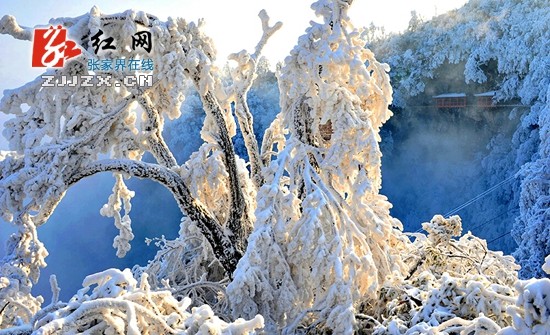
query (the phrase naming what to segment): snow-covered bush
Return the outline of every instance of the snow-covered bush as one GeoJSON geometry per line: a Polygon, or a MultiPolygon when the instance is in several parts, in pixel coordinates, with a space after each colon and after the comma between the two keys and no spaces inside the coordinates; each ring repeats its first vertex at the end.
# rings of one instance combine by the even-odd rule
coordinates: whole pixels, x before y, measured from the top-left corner
{"type": "Polygon", "coordinates": [[[1,268],[0,279],[0,330],[16,326],[24,327],[24,325],[29,323],[35,314],[40,310],[43,300],[42,296],[34,297],[30,291],[31,285],[24,285],[24,280],[28,280],[22,270],[16,267],[5,266],[1,268]]]}
{"type": "Polygon", "coordinates": [[[502,335],[541,335],[550,333],[550,279],[549,278],[538,279],[522,280],[517,283],[516,288],[519,292],[519,296],[515,305],[508,308],[508,313],[513,317],[513,326],[504,329],[497,334],[502,335]]]}
{"type": "Polygon", "coordinates": [[[411,265],[408,275],[402,280],[391,280],[380,290],[378,304],[374,310],[366,311],[367,314],[379,316],[377,321],[367,318],[361,319],[362,325],[373,327],[375,334],[450,334],[460,331],[469,334],[467,329],[484,328],[489,329],[485,334],[491,334],[491,329],[496,329],[492,334],[511,323],[511,317],[506,312],[507,308],[515,303],[516,291],[512,288],[517,279],[517,266],[511,256],[505,256],[500,252],[494,252],[487,249],[486,242],[468,233],[456,240],[451,237],[461,235],[461,219],[457,216],[446,219],[437,214],[430,222],[422,224],[429,235],[413,234],[415,240],[409,256],[405,258],[405,262],[411,265]]]}
{"type": "MultiPolygon", "coordinates": [[[[83,288],[66,303],[58,302],[55,297],[50,304],[34,316],[31,322],[31,327],[35,334],[45,335],[50,334],[82,333],[89,334],[126,334],[130,335],[149,334],[253,334],[255,330],[263,328],[263,319],[260,315],[249,321],[237,320],[233,323],[227,323],[216,317],[208,305],[188,309],[192,302],[188,297],[178,301],[173,296],[168,287],[163,290],[151,290],[146,275],[142,275],[139,285],[134,278],[130,270],[109,269],[86,277],[83,282],[83,288]]],[[[53,288],[54,294],[59,291],[54,281],[53,288]]]]}

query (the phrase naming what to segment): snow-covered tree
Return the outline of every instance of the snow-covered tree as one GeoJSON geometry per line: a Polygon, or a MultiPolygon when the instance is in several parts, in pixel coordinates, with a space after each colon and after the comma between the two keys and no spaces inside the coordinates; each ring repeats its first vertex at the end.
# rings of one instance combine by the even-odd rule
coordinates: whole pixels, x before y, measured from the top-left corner
{"type": "MultiPolygon", "coordinates": [[[[20,88],[6,91],[0,105],[0,110],[13,116],[3,130],[12,151],[0,153],[0,207],[4,218],[18,229],[9,239],[6,256],[0,263],[0,333],[14,334],[97,333],[203,334],[298,333],[452,334],[539,333],[548,331],[548,279],[517,282],[517,267],[512,257],[488,250],[486,242],[467,233],[456,241],[462,230],[460,218],[436,216],[422,227],[429,234],[403,234],[401,223],[389,215],[391,205],[381,193],[380,129],[391,115],[392,90],[386,65],[378,62],[346,15],[352,0],[319,0],[311,6],[323,22],[313,22],[278,72],[281,110],[260,142],[255,134],[248,95],[259,67],[262,47],[281,24],[270,26],[266,12],[260,12],[263,34],[254,54],[243,51],[230,55],[235,65],[226,82],[214,64],[215,48],[197,25],[177,18],[163,22],[147,13],[131,11],[107,16],[94,7],[87,15],[52,20],[50,24],[67,26],[70,39],[80,42],[84,52],[60,69],[47,71],[52,76],[89,74],[87,59],[93,58],[91,37],[100,30],[118,41],[128,41],[135,32],[148,31],[156,42],[151,54],[120,47],[101,56],[122,59],[151,57],[155,64],[152,87],[131,89],[114,86],[72,86],[42,87],[40,77],[20,88]],[[120,233],[112,243],[121,258],[129,249],[133,236],[130,215],[134,193],[125,185],[125,178],[134,177],[155,180],[171,191],[182,212],[179,237],[174,240],[158,239],[159,253],[148,265],[130,270],[109,269],[86,277],[81,288],[67,303],[61,302],[55,277],[51,277],[52,302],[43,307],[44,299],[30,294],[48,255],[36,232],[38,227],[45,224],[68,188],[82,179],[104,171],[116,174],[112,193],[100,214],[113,218],[120,233]],[[166,119],[177,119],[190,81],[198,97],[189,105],[206,111],[200,132],[202,143],[186,162],[179,162],[162,136],[166,119]],[[237,156],[233,142],[239,128],[249,162],[237,156]],[[147,153],[153,162],[141,160],[147,153]]],[[[25,40],[32,39],[32,29],[19,26],[12,16],[0,19],[0,32],[25,40]]],[[[535,161],[523,171],[533,183],[546,166],[548,150],[546,144],[535,161]]],[[[526,216],[545,219],[546,197],[539,203],[525,202],[526,216]]],[[[538,187],[525,184],[536,202],[548,189],[544,182],[538,187]]],[[[96,70],[120,82],[125,72],[96,70]]],[[[540,109],[539,124],[547,124],[547,109],[540,109]]],[[[540,142],[547,144],[548,130],[544,125],[540,142]]],[[[548,256],[543,269],[548,272],[548,256]]]]}
{"type": "Polygon", "coordinates": [[[407,244],[400,232],[400,223],[389,215],[390,204],[379,192],[381,185],[379,140],[378,130],[390,116],[391,90],[386,67],[376,61],[372,53],[363,47],[365,42],[346,16],[350,1],[318,1],[312,6],[323,21],[311,25],[288,57],[279,75],[281,98],[281,113],[267,133],[263,147],[276,145],[276,158],[263,157],[269,164],[265,185],[259,190],[256,226],[249,240],[249,246],[235,273],[235,279],[228,287],[228,293],[235,316],[263,314],[270,325],[291,334],[304,327],[325,327],[339,334],[352,334],[360,302],[375,302],[377,289],[393,272],[400,273],[404,268],[399,254],[407,244]]]}
{"type": "Polygon", "coordinates": [[[535,127],[538,134],[539,145],[534,159],[523,166],[520,173],[523,178],[521,183],[520,216],[517,220],[514,233],[519,242],[518,250],[514,253],[522,267],[521,273],[525,279],[532,276],[539,277],[548,276],[548,271],[542,271],[542,267],[545,263],[545,258],[550,252],[550,86],[549,84],[544,100],[535,104],[532,109],[530,116],[534,118],[531,122],[535,127]]]}
{"type": "MultiPolygon", "coordinates": [[[[280,23],[270,27],[266,12],[260,12],[264,34],[253,55],[242,51],[234,57],[238,63],[233,85],[224,87],[214,63],[216,53],[212,41],[201,32],[201,25],[171,18],[166,23],[149,14],[132,11],[106,16],[95,7],[88,14],[75,18],[52,19],[49,24],[66,26],[69,38],[81,43],[83,52],[62,68],[46,72],[55,77],[93,74],[110,75],[119,85],[70,86],[42,87],[43,78],[39,77],[20,88],[6,91],[0,105],[0,110],[14,116],[5,125],[4,134],[9,142],[11,152],[1,154],[0,205],[4,219],[14,224],[18,231],[9,238],[7,256],[1,262],[2,297],[15,306],[19,295],[28,295],[33,284],[38,280],[40,268],[45,266],[46,250],[38,238],[36,228],[45,223],[69,187],[86,177],[103,172],[114,172],[116,177],[113,193],[101,211],[102,215],[113,217],[120,232],[113,244],[119,256],[125,256],[133,237],[130,216],[132,192],[125,186],[124,177],[146,178],[158,182],[171,191],[190,227],[208,246],[212,258],[226,276],[230,277],[246,246],[246,238],[253,222],[254,192],[251,181],[261,182],[259,151],[252,132],[252,121],[245,96],[251,85],[261,50],[271,35],[280,27],[280,23]],[[156,66],[151,73],[154,82],[151,87],[126,88],[121,83],[128,72],[108,70],[88,71],[87,62],[95,57],[91,37],[100,31],[122,44],[131,41],[132,34],[145,31],[151,34],[155,47],[149,52],[122,47],[107,51],[99,56],[114,59],[138,59],[151,58],[156,66]],[[165,120],[179,117],[187,80],[193,82],[207,115],[201,133],[204,143],[197,154],[181,166],[164,141],[162,133],[165,120]],[[250,175],[243,161],[236,157],[231,138],[237,133],[231,107],[233,101],[236,106],[236,115],[243,133],[253,169],[250,175]],[[140,159],[149,152],[156,161],[151,164],[140,159]]],[[[5,15],[0,22],[0,31],[22,40],[31,40],[33,29],[18,25],[14,17],[5,15]]],[[[32,311],[36,303],[30,301],[25,308],[32,311]]]]}

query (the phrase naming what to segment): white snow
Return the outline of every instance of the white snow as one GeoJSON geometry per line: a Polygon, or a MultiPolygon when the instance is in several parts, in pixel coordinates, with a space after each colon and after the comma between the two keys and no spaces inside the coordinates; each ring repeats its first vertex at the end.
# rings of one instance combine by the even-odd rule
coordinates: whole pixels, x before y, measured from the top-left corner
{"type": "Polygon", "coordinates": [[[492,97],[496,95],[496,91],[489,91],[485,92],[476,94],[474,94],[474,96],[479,97],[492,97]]]}
{"type": "MultiPolygon", "coordinates": [[[[296,333],[314,329],[345,335],[367,327],[375,334],[550,334],[550,279],[518,280],[518,266],[512,257],[487,249],[487,242],[468,233],[462,236],[462,219],[437,215],[423,226],[427,234],[403,234],[401,223],[390,216],[391,203],[381,193],[380,127],[391,117],[392,91],[388,74],[389,66],[378,62],[346,15],[351,1],[320,0],[311,5],[322,22],[313,21],[278,72],[282,111],[266,132],[261,150],[257,145],[246,96],[257,69],[261,48],[280,25],[269,26],[267,14],[260,13],[263,34],[254,53],[238,52],[231,57],[237,64],[229,84],[222,80],[221,70],[214,65],[215,47],[198,24],[170,18],[166,23],[135,10],[106,16],[95,7],[82,17],[56,19],[59,24],[70,25],[69,36],[81,37],[105,28],[116,40],[127,40],[138,30],[149,29],[155,38],[155,85],[148,90],[107,87],[59,87],[41,90],[39,77],[18,89],[5,91],[0,110],[12,116],[4,130],[12,151],[0,153],[0,210],[17,229],[8,242],[7,255],[0,263],[0,331],[36,333],[217,334],[296,333]],[[184,214],[176,240],[159,239],[160,252],[148,265],[130,270],[109,269],[84,278],[83,287],[67,302],[60,302],[57,281],[52,277],[52,302],[48,305],[31,293],[48,253],[38,237],[37,228],[46,222],[71,185],[89,175],[107,171],[116,172],[114,190],[100,214],[113,217],[119,233],[113,244],[121,257],[129,250],[133,236],[129,216],[133,194],[123,182],[128,175],[158,181],[172,192],[184,214]],[[199,135],[204,142],[186,163],[179,164],[163,138],[164,120],[180,117],[180,107],[191,80],[207,115],[199,135]],[[238,125],[242,131],[251,166],[235,154],[232,142],[238,125]],[[140,161],[146,152],[153,154],[155,164],[140,161]],[[21,104],[31,106],[24,113],[21,104]]],[[[501,7],[488,0],[475,0],[462,10],[437,18],[424,29],[443,35],[437,45],[409,45],[391,64],[403,79],[399,94],[416,94],[424,89],[422,78],[431,78],[442,63],[466,61],[466,80],[482,82],[487,79],[481,65],[495,58],[504,81],[495,95],[498,100],[519,97],[533,108],[524,117],[515,141],[534,148],[521,171],[522,178],[518,234],[524,234],[520,247],[521,265],[550,273],[547,229],[550,169],[550,92],[546,62],[548,42],[529,49],[522,40],[535,37],[537,31],[547,32],[550,12],[543,3],[506,0],[501,7]]],[[[30,41],[30,28],[19,27],[12,16],[0,20],[0,31],[30,41]]],[[[85,73],[87,51],[67,66],[51,73],[69,75],[85,73]]],[[[118,50],[114,57],[128,57],[128,50],[118,50]]],[[[465,97],[464,92],[435,97],[465,97]]]]}
{"type": "Polygon", "coordinates": [[[444,93],[446,94],[442,94],[434,96],[432,97],[434,98],[457,98],[466,97],[466,94],[464,93],[444,93]]]}

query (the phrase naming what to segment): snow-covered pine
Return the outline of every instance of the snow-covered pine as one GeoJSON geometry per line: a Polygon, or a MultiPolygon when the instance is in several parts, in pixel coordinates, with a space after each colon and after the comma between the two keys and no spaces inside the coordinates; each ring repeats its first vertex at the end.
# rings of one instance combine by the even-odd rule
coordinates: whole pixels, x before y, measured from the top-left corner
{"type": "Polygon", "coordinates": [[[288,131],[289,135],[285,142],[279,141],[275,160],[269,166],[265,184],[259,190],[255,229],[249,240],[249,246],[227,290],[235,316],[264,315],[270,331],[282,331],[289,334],[310,327],[327,328],[338,334],[351,334],[354,330],[355,318],[360,302],[370,303],[376,301],[376,292],[386,278],[405,269],[399,254],[408,245],[400,230],[400,223],[389,215],[390,203],[378,193],[381,185],[380,167],[379,128],[390,116],[391,90],[387,73],[388,68],[377,62],[349,21],[347,11],[350,4],[344,1],[318,1],[311,6],[322,19],[322,23],[313,22],[286,60],[279,76],[281,99],[281,114],[269,131],[270,136],[284,138],[283,132],[288,131]],[[323,133],[322,128],[332,129],[323,133]]]}

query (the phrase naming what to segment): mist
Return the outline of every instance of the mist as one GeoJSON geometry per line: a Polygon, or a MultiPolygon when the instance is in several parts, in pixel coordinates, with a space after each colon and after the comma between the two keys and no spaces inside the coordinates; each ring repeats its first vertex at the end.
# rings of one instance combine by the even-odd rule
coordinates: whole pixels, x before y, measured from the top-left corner
{"type": "MultiPolygon", "coordinates": [[[[489,174],[493,172],[487,168],[489,155],[493,149],[490,145],[492,139],[500,133],[504,138],[504,142],[511,142],[513,131],[519,120],[509,117],[510,110],[506,108],[496,108],[487,110],[470,107],[463,109],[437,109],[431,103],[424,106],[396,108],[394,117],[384,126],[382,144],[383,159],[382,172],[383,177],[382,194],[386,194],[393,205],[391,212],[393,216],[401,220],[406,231],[416,231],[420,229],[423,222],[427,222],[436,214],[446,215],[456,208],[482,193],[492,186],[489,174]]],[[[510,229],[514,218],[513,212],[507,217],[499,217],[505,224],[496,226],[493,221],[487,222],[488,218],[499,214],[499,206],[509,206],[508,200],[501,196],[502,191],[510,185],[503,185],[501,190],[497,189],[453,214],[462,216],[463,232],[470,230],[477,236],[491,240],[503,230],[510,229]],[[479,211],[485,207],[485,213],[479,211]]],[[[513,240],[509,235],[488,244],[492,249],[501,250],[510,253],[515,247],[513,240]]]]}

